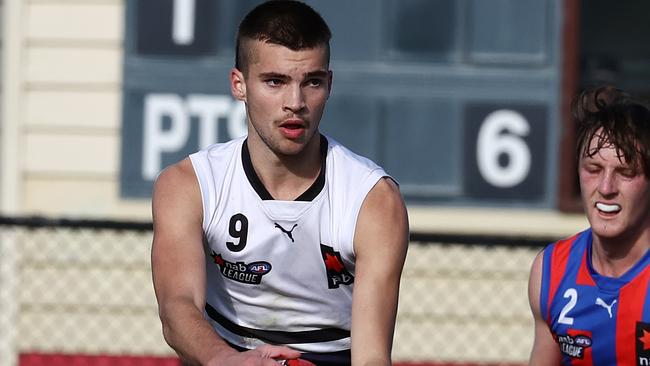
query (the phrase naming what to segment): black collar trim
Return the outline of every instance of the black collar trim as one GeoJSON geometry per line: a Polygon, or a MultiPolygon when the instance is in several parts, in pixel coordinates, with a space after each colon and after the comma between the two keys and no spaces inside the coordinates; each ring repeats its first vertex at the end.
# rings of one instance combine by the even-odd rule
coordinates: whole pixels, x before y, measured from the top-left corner
{"type": "MultiPolygon", "coordinates": [[[[312,185],[308,189],[295,199],[295,201],[311,201],[321,192],[325,185],[326,161],[328,146],[328,142],[324,135],[320,135],[320,143],[321,165],[320,173],[312,185]]],[[[250,157],[250,153],[247,146],[247,138],[243,143],[241,157],[242,157],[243,169],[250,184],[262,200],[275,200],[264,186],[259,177],[255,171],[250,157]]]]}

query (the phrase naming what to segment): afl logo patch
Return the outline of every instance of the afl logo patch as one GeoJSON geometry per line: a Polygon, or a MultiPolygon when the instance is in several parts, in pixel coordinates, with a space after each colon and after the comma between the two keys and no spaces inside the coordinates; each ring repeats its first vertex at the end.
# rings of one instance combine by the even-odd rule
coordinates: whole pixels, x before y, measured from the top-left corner
{"type": "Polygon", "coordinates": [[[263,275],[271,271],[271,267],[270,263],[261,261],[259,262],[254,262],[248,265],[248,270],[253,273],[261,275],[263,275]]]}
{"type": "Polygon", "coordinates": [[[576,345],[584,347],[590,347],[592,342],[591,338],[588,337],[583,335],[579,335],[574,338],[575,342],[576,345]]]}

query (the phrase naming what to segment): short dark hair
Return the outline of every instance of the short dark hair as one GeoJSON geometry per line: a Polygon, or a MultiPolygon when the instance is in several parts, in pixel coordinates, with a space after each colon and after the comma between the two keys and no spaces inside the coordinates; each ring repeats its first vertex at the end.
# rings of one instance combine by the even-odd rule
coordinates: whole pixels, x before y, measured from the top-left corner
{"type": "Polygon", "coordinates": [[[577,159],[594,156],[601,148],[613,145],[616,149],[618,156],[623,158],[634,170],[641,169],[647,178],[650,178],[650,111],[646,103],[615,87],[607,85],[591,88],[585,90],[576,97],[572,104],[573,115],[577,123],[577,159]],[[590,143],[595,136],[598,140],[595,149],[589,149],[590,143]]]}
{"type": "Polygon", "coordinates": [[[329,62],[329,41],[331,37],[331,31],[323,19],[313,8],[299,1],[285,0],[272,0],[259,5],[249,12],[240,23],[236,43],[236,54],[235,67],[241,71],[247,67],[249,55],[246,48],[245,40],[256,40],[281,45],[295,51],[305,49],[315,48],[319,46],[325,46],[327,50],[327,56],[329,62]]]}

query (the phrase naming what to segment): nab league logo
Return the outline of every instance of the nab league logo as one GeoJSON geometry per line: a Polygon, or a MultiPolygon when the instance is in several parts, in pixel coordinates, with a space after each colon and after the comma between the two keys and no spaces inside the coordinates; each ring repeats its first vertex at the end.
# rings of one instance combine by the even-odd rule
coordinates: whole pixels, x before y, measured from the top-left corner
{"type": "Polygon", "coordinates": [[[636,325],[636,357],[637,361],[636,365],[641,366],[646,366],[650,365],[650,323],[637,322],[636,325]]]}
{"type": "Polygon", "coordinates": [[[215,264],[218,265],[223,276],[235,281],[247,284],[260,284],[263,276],[271,271],[272,267],[270,263],[263,261],[258,261],[247,264],[244,262],[231,262],[224,260],[220,253],[210,252],[215,264]]]}
{"type": "Polygon", "coordinates": [[[592,340],[590,336],[586,334],[570,335],[558,335],[557,339],[560,349],[563,354],[572,358],[583,359],[584,357],[585,349],[589,348],[592,344],[592,340]]]}
{"type": "Polygon", "coordinates": [[[354,276],[345,268],[339,252],[334,251],[332,247],[321,244],[320,245],[322,257],[325,265],[329,289],[333,289],[338,288],[340,284],[349,285],[354,282],[354,276]]]}

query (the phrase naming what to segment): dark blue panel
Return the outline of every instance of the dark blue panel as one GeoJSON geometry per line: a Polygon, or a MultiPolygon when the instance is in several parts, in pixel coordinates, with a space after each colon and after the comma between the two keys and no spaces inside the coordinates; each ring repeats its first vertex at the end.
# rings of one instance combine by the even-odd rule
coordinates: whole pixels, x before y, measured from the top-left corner
{"type": "Polygon", "coordinates": [[[195,20],[189,26],[187,36],[180,41],[173,36],[174,22],[174,0],[139,0],[137,4],[137,28],[136,49],[139,54],[146,55],[172,55],[199,56],[214,53],[216,49],[216,33],[213,28],[216,23],[215,1],[211,0],[193,0],[187,3],[193,5],[193,11],[189,11],[189,19],[195,20]]]}
{"type": "Polygon", "coordinates": [[[332,0],[313,0],[308,2],[325,18],[332,32],[331,46],[332,50],[331,56],[333,60],[375,60],[378,56],[381,49],[381,35],[385,25],[381,21],[382,2],[373,0],[371,5],[366,1],[339,1],[332,5],[332,0]]]}
{"type": "Polygon", "coordinates": [[[328,102],[327,108],[323,119],[320,126],[320,130],[338,141],[356,153],[367,157],[375,161],[378,159],[380,128],[379,102],[371,98],[362,96],[337,94],[332,96],[328,102]]]}
{"type": "Polygon", "coordinates": [[[389,49],[395,52],[393,56],[403,59],[418,61],[429,60],[451,60],[458,51],[456,39],[457,34],[460,30],[458,26],[458,2],[454,0],[389,0],[386,15],[387,25],[385,35],[389,49]]]}
{"type": "Polygon", "coordinates": [[[406,195],[446,196],[458,191],[460,177],[458,176],[460,131],[459,126],[454,122],[458,119],[452,106],[448,101],[430,98],[398,98],[386,102],[386,116],[385,133],[383,143],[383,159],[384,165],[388,172],[396,177],[401,184],[406,195]]]}
{"type": "Polygon", "coordinates": [[[548,60],[545,50],[547,46],[548,33],[548,11],[549,5],[547,1],[531,0],[493,0],[489,1],[471,0],[468,23],[470,27],[469,34],[469,53],[471,61],[480,62],[498,62],[539,64],[548,60]]]}
{"type": "Polygon", "coordinates": [[[120,179],[122,183],[120,187],[121,196],[134,197],[145,197],[151,195],[152,182],[144,182],[140,171],[141,166],[140,162],[142,158],[143,136],[142,120],[143,108],[143,97],[142,93],[125,91],[125,96],[123,100],[122,137],[120,179]]]}

